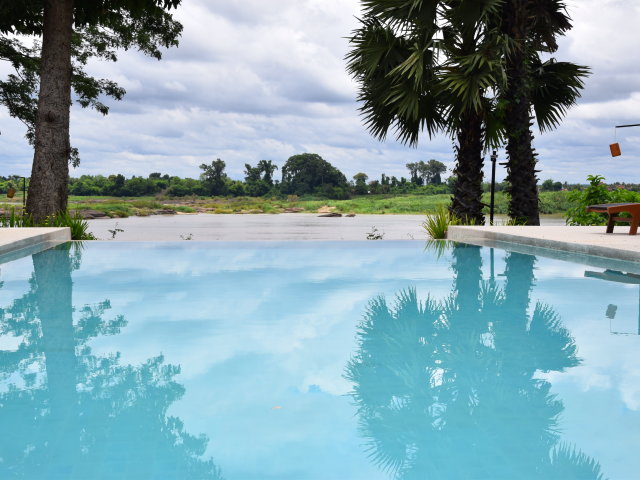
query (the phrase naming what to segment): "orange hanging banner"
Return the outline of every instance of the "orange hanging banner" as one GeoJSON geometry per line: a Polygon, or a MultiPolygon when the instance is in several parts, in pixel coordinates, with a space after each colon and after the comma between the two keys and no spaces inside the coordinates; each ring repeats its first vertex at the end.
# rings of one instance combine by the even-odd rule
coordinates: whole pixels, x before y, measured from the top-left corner
{"type": "Polygon", "coordinates": [[[610,149],[612,157],[620,156],[621,154],[621,152],[620,147],[618,143],[612,143],[614,144],[610,144],[610,149]]]}
{"type": "Polygon", "coordinates": [[[9,188],[7,191],[7,197],[9,198],[13,198],[16,192],[16,189],[12,188],[9,188]]]}

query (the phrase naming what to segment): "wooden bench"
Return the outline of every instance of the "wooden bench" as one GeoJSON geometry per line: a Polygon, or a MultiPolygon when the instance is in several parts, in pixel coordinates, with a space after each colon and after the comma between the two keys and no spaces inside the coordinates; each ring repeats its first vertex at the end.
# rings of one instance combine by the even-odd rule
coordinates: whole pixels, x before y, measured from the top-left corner
{"type": "Polygon", "coordinates": [[[610,204],[591,205],[586,208],[588,212],[606,213],[609,218],[607,226],[606,233],[613,233],[614,226],[615,222],[623,222],[630,223],[630,228],[629,235],[636,235],[640,221],[640,203],[614,203],[610,204]],[[621,217],[616,215],[620,213],[629,213],[631,217],[621,217]]]}

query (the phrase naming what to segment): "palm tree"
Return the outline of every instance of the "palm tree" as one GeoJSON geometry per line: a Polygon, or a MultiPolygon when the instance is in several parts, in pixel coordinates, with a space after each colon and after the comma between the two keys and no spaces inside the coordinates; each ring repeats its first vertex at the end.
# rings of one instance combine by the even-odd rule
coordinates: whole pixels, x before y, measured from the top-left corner
{"type": "Polygon", "coordinates": [[[497,81],[499,64],[494,59],[495,48],[489,48],[495,37],[487,34],[486,25],[490,16],[496,14],[499,1],[493,0],[485,1],[479,9],[470,8],[460,0],[429,2],[414,0],[392,4],[379,0],[363,0],[365,14],[350,40],[353,48],[346,57],[348,70],[360,84],[359,100],[366,127],[379,140],[385,139],[389,129],[394,127],[397,140],[415,147],[421,133],[426,132],[429,138],[438,132],[446,132],[456,140],[456,181],[451,211],[466,221],[483,222],[481,195],[483,152],[488,132],[493,132],[489,120],[492,102],[486,96],[497,81]]]}
{"type": "Polygon", "coordinates": [[[506,281],[503,289],[482,279],[481,248],[470,246],[455,246],[451,252],[454,281],[451,294],[441,302],[431,298],[421,303],[414,288],[400,292],[393,307],[381,296],[371,301],[358,332],[358,351],[346,368],[346,377],[354,383],[353,397],[357,407],[361,433],[367,439],[371,460],[395,478],[440,478],[457,479],[482,478],[513,478],[524,471],[537,478],[569,478],[602,479],[599,463],[575,449],[559,443],[557,419],[565,406],[551,391],[551,383],[535,376],[536,371],[561,371],[578,363],[574,341],[551,307],[539,304],[528,315],[535,257],[511,253],[506,259],[506,281]],[[496,463],[496,453],[502,460],[496,463]]]}
{"type": "Polygon", "coordinates": [[[501,32],[508,39],[505,57],[506,87],[501,98],[505,106],[504,121],[506,136],[508,192],[510,196],[509,215],[520,223],[539,226],[539,215],[536,168],[536,154],[532,146],[531,115],[534,107],[541,131],[555,127],[568,108],[574,104],[584,86],[582,79],[588,75],[588,68],[565,62],[550,61],[543,63],[540,59],[538,52],[551,53],[557,51],[556,37],[563,34],[572,27],[563,0],[505,0],[502,5],[499,23],[501,32]]]}
{"type": "Polygon", "coordinates": [[[430,137],[444,130],[455,139],[456,167],[451,212],[467,221],[483,222],[481,195],[483,152],[490,147],[497,147],[506,137],[511,201],[509,215],[521,223],[539,224],[535,152],[532,147],[531,116],[533,107],[541,131],[556,127],[566,111],[578,98],[589,68],[565,62],[541,61],[539,54],[557,51],[556,36],[564,33],[571,25],[561,0],[540,2],[533,0],[489,0],[482,2],[466,2],[459,0],[389,2],[381,0],[363,0],[364,17],[351,39],[353,48],[346,58],[348,70],[360,84],[359,98],[366,127],[379,140],[385,139],[389,129],[394,128],[398,141],[415,146],[422,131],[430,137]]]}
{"type": "Polygon", "coordinates": [[[500,39],[489,25],[498,11],[496,1],[485,2],[480,10],[476,11],[460,0],[447,2],[444,16],[447,21],[443,30],[443,44],[446,58],[441,76],[442,100],[446,114],[448,132],[456,138],[456,163],[451,212],[466,222],[484,224],[482,196],[483,164],[483,152],[500,141],[497,126],[495,95],[498,91],[496,87],[501,81],[502,66],[500,56],[500,39]]]}

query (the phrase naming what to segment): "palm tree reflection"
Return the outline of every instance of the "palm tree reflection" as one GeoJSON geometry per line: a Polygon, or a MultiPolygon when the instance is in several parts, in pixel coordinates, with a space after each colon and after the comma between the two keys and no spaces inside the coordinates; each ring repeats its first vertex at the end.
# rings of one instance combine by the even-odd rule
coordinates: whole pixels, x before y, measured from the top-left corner
{"type": "Polygon", "coordinates": [[[96,336],[117,334],[127,323],[122,316],[109,320],[102,318],[110,307],[109,300],[81,309],[78,321],[73,321],[72,272],[80,263],[80,250],[68,244],[33,255],[34,272],[30,281],[30,291],[1,311],[0,335],[20,338],[20,345],[15,350],[0,350],[0,428],[3,434],[0,438],[0,478],[85,479],[172,478],[221,479],[219,470],[212,461],[202,459],[208,439],[204,436],[192,436],[186,432],[180,419],[166,416],[168,407],[184,394],[184,388],[173,380],[180,367],[165,364],[162,356],[150,359],[141,366],[122,365],[118,353],[105,356],[95,356],[87,342],[96,336]]]}
{"type": "Polygon", "coordinates": [[[498,288],[493,281],[482,281],[482,263],[479,247],[457,245],[452,249],[453,290],[443,302],[430,298],[420,303],[414,288],[400,292],[393,307],[382,296],[371,300],[358,334],[359,350],[347,368],[346,376],[354,383],[353,397],[357,406],[362,433],[367,438],[372,460],[397,478],[496,479],[529,478],[602,478],[598,464],[575,449],[559,443],[558,418],[563,409],[563,403],[550,393],[550,383],[534,376],[536,372],[561,371],[579,364],[574,341],[551,307],[537,303],[529,316],[530,291],[533,285],[535,257],[510,252],[506,259],[506,278],[504,288],[498,288]]]}

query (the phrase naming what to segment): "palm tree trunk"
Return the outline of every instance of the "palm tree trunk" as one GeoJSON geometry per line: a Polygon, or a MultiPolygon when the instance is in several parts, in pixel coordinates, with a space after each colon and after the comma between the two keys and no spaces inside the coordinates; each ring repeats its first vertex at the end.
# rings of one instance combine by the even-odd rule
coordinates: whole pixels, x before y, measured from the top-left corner
{"type": "MultiPolygon", "coordinates": [[[[509,252],[505,259],[505,285],[504,289],[505,297],[505,305],[504,310],[511,312],[514,317],[522,318],[526,318],[530,302],[530,294],[535,282],[535,277],[534,272],[536,260],[536,256],[522,254],[514,252],[509,252]]],[[[524,320],[523,328],[527,327],[528,320],[524,320]]]]}
{"type": "Polygon", "coordinates": [[[450,208],[451,212],[461,219],[466,223],[484,224],[484,216],[482,212],[484,205],[481,200],[482,192],[483,168],[483,160],[482,156],[483,148],[483,126],[482,117],[476,112],[467,112],[461,120],[461,126],[457,135],[458,144],[456,148],[457,163],[454,172],[456,179],[453,188],[452,204],[450,208]]]}
{"type": "Polygon", "coordinates": [[[73,21],[73,0],[45,0],[44,5],[42,63],[40,75],[40,87],[35,135],[35,147],[32,171],[26,208],[37,222],[57,212],[66,210],[67,206],[70,149],[69,128],[71,97],[71,41],[73,21]]]}
{"type": "Polygon", "coordinates": [[[526,43],[530,20],[528,16],[528,0],[511,0],[504,3],[503,31],[515,41],[516,45],[507,57],[506,62],[507,79],[505,125],[507,140],[507,192],[510,196],[509,215],[519,223],[529,225],[539,225],[539,211],[536,169],[536,156],[532,144],[533,140],[531,114],[531,85],[526,59],[526,43]]]}

